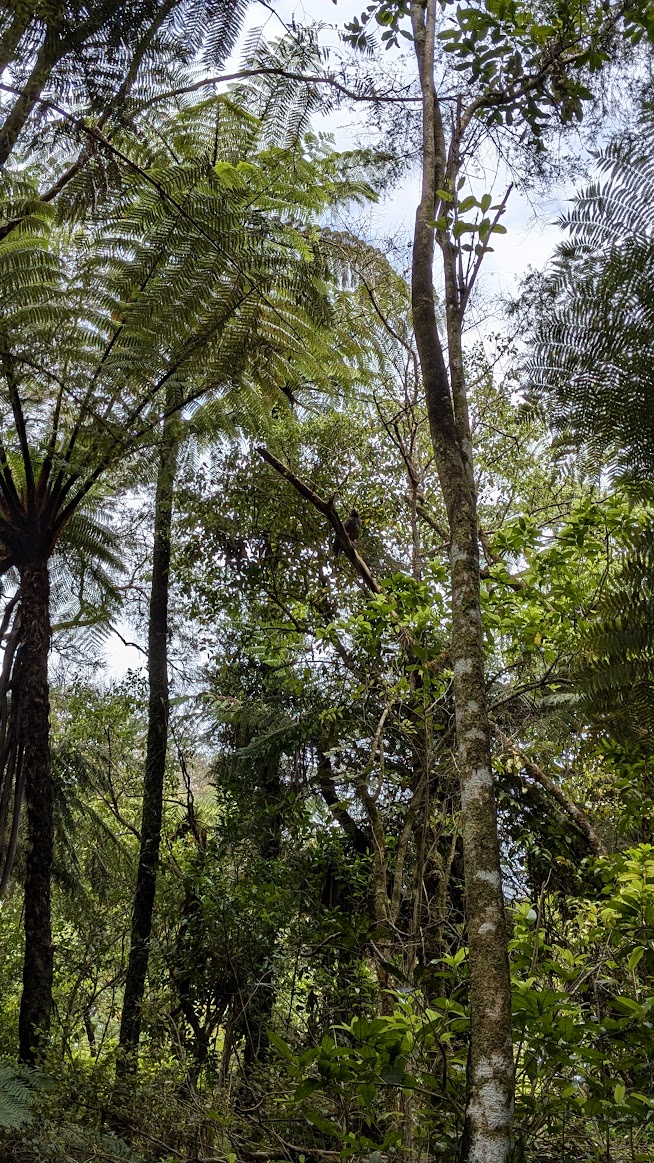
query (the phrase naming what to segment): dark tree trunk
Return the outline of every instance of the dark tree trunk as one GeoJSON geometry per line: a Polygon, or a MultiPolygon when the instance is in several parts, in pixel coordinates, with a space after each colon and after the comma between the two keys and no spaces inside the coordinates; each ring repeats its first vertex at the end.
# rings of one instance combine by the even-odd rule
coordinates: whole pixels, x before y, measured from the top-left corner
{"type": "Polygon", "coordinates": [[[135,1073],[141,1028],[143,997],[148,966],[156,887],[162,819],[163,792],[166,760],[169,713],[168,661],[168,610],[172,509],[179,440],[177,416],[171,416],[164,421],[156,491],[152,580],[149,616],[148,659],[149,693],[149,717],[144,780],[140,851],[132,918],[131,941],[120,1032],[117,1072],[118,1077],[135,1073]]]}
{"type": "Polygon", "coordinates": [[[49,580],[47,560],[24,565],[21,570],[21,636],[18,681],[20,692],[20,733],[22,745],[27,815],[27,848],[24,903],[25,945],[22,994],[19,1021],[19,1051],[21,1061],[33,1065],[43,1051],[49,1027],[52,1005],[53,957],[51,931],[50,885],[53,851],[53,793],[49,728],[48,656],[51,636],[49,614],[49,580]]]}
{"type": "MultiPolygon", "coordinates": [[[[247,1076],[260,1064],[266,1060],[269,1047],[268,1031],[276,998],[273,963],[269,960],[264,964],[260,964],[255,971],[252,992],[243,1014],[245,1041],[243,1055],[244,1072],[247,1076]]],[[[260,761],[258,782],[262,801],[265,806],[264,826],[265,830],[260,845],[261,859],[267,863],[273,863],[279,859],[281,848],[281,825],[283,798],[283,790],[279,772],[279,758],[260,761]]],[[[271,930],[269,948],[274,949],[277,932],[271,930]]]]}
{"type": "Polygon", "coordinates": [[[42,93],[50,77],[53,68],[63,54],[63,47],[58,35],[54,30],[49,29],[30,75],[20,94],[0,129],[0,168],[3,167],[12,153],[17,141],[42,93]]]}

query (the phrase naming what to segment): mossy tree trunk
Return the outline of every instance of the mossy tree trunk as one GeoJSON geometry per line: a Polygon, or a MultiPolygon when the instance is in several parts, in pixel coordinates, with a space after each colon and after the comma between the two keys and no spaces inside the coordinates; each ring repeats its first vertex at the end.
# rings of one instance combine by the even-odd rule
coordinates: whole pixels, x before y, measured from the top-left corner
{"type": "Polygon", "coordinates": [[[447,340],[444,346],[439,335],[433,274],[438,192],[458,176],[456,137],[447,149],[434,81],[436,0],[411,4],[415,48],[421,82],[423,131],[421,199],[415,222],[412,279],[412,313],[436,463],[449,524],[453,662],[458,764],[461,792],[467,928],[469,955],[471,1026],[464,1135],[459,1158],[466,1163],[507,1163],[511,1144],[514,1081],[510,982],[491,754],[491,734],[487,710],[481,606],[477,506],[462,345],[465,293],[457,282],[454,247],[444,230],[439,237],[444,279],[447,340]]]}

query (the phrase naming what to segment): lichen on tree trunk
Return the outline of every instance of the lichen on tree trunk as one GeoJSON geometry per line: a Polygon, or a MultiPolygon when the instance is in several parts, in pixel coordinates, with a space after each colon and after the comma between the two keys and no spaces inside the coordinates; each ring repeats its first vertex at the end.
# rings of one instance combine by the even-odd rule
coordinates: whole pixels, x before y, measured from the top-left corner
{"type": "Polygon", "coordinates": [[[465,505],[460,506],[468,521],[451,520],[452,629],[458,765],[461,788],[465,887],[469,957],[471,1033],[465,1130],[461,1158],[469,1163],[500,1163],[509,1157],[513,1104],[514,1075],[512,1045],[511,996],[504,909],[486,697],[480,601],[479,564],[476,522],[472,526],[465,505]]]}
{"type": "Polygon", "coordinates": [[[452,242],[444,230],[440,239],[446,302],[447,337],[446,356],[438,329],[433,273],[437,192],[458,179],[456,138],[447,148],[434,81],[436,0],[411,3],[414,43],[421,84],[423,132],[421,200],[416,213],[412,275],[412,314],[436,464],[447,512],[449,529],[452,624],[452,651],[457,740],[456,756],[460,778],[470,984],[469,991],[471,1022],[465,1125],[460,1155],[461,1163],[507,1163],[511,1144],[514,1081],[510,981],[491,757],[491,736],[487,710],[481,611],[477,508],[462,343],[463,316],[465,296],[454,275],[452,242]]]}

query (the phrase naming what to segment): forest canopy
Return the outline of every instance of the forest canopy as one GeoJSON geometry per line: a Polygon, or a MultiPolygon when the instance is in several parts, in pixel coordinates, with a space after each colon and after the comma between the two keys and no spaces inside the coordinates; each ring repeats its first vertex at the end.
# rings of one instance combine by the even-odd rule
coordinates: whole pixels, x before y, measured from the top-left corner
{"type": "Polygon", "coordinates": [[[0,1157],[8,1163],[429,1163],[648,1163],[654,1159],[654,374],[654,9],[648,1],[374,0],[360,13],[344,0],[293,12],[285,0],[0,1],[0,1157]],[[513,291],[498,297],[489,276],[527,203],[553,243],[543,263],[523,261],[513,291]]]}

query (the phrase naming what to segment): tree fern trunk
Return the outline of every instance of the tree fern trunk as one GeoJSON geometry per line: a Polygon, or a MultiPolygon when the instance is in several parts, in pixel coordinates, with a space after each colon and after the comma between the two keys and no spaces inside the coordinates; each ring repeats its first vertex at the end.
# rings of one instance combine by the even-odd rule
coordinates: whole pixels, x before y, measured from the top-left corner
{"type": "Polygon", "coordinates": [[[19,1049],[21,1061],[33,1065],[43,1049],[49,1028],[52,1004],[53,958],[51,931],[50,883],[53,851],[53,793],[49,728],[48,658],[51,634],[49,615],[49,580],[47,560],[24,565],[21,570],[21,634],[18,682],[20,693],[20,721],[27,815],[27,847],[24,908],[25,945],[22,994],[19,1021],[19,1049]]]}
{"type": "Polygon", "coordinates": [[[169,713],[168,658],[168,613],[171,527],[174,486],[179,442],[177,417],[173,415],[164,421],[156,490],[153,557],[148,640],[149,714],[143,793],[140,850],[133,909],[130,951],[121,1022],[117,1071],[118,1077],[135,1072],[141,1027],[142,1007],[150,949],[162,821],[163,792],[166,760],[169,713]]]}

